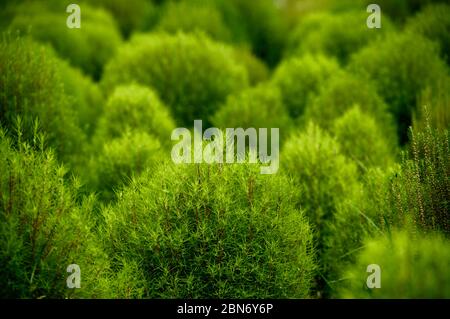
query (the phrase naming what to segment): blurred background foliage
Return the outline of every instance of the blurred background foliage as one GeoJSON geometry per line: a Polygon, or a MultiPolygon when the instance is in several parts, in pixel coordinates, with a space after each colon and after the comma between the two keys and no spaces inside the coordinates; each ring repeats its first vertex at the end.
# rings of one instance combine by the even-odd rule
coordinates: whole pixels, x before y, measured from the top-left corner
{"type": "Polygon", "coordinates": [[[446,0],[380,0],[382,29],[367,29],[367,0],[80,0],[81,29],[66,28],[67,7],[73,0],[2,0],[0,10],[0,298],[142,298],[147,297],[320,298],[449,298],[450,233],[450,6],[446,0]],[[204,126],[280,128],[280,170],[276,175],[260,176],[258,165],[174,165],[170,162],[171,132],[176,126],[191,129],[195,119],[203,119],[204,126]],[[72,290],[65,288],[66,267],[75,262],[82,268],[82,289],[72,290]],[[366,290],[367,265],[376,263],[382,267],[382,289],[366,290]]]}

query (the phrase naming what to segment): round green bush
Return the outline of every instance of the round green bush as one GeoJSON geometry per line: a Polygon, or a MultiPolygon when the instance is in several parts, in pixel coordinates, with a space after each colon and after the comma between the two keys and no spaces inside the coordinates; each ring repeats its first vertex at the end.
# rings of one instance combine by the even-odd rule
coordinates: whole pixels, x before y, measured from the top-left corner
{"type": "Polygon", "coordinates": [[[367,222],[351,205],[351,201],[361,196],[361,186],[358,180],[357,166],[350,160],[341,154],[340,147],[337,141],[324,132],[317,126],[310,123],[305,132],[295,134],[285,143],[280,156],[281,170],[294,179],[295,186],[298,190],[298,201],[311,222],[314,231],[316,244],[318,249],[318,257],[321,262],[321,273],[327,285],[319,280],[318,290],[326,291],[333,287],[332,281],[339,280],[339,269],[352,257],[351,252],[359,247],[367,222]]]}
{"type": "Polygon", "coordinates": [[[243,67],[234,63],[231,49],[221,44],[214,42],[202,34],[188,35],[180,33],[176,35],[159,34],[134,36],[131,41],[120,50],[118,55],[107,65],[103,79],[103,85],[110,90],[117,85],[135,82],[152,87],[156,90],[163,101],[170,107],[175,118],[184,124],[192,124],[194,119],[201,119],[205,120],[213,113],[229,94],[247,86],[247,74],[243,67]]]}
{"type": "MultiPolygon", "coordinates": [[[[144,280],[145,298],[304,298],[309,296],[314,267],[314,250],[312,246],[312,236],[307,222],[301,211],[294,208],[295,190],[289,180],[281,175],[260,175],[259,165],[233,164],[176,165],[167,162],[157,170],[149,170],[123,191],[117,204],[104,210],[105,232],[108,254],[113,257],[113,271],[121,278],[123,259],[127,260],[127,264],[137,263],[144,280]]],[[[130,274],[132,280],[136,274],[130,274]]]]}
{"type": "Polygon", "coordinates": [[[369,29],[365,23],[369,14],[364,10],[339,13],[319,13],[308,15],[302,19],[290,36],[286,52],[288,56],[302,55],[306,53],[315,54],[322,54],[337,58],[342,64],[346,64],[352,54],[376,39],[381,37],[392,29],[391,24],[386,16],[382,16],[382,25],[381,29],[369,29]]]}
{"type": "Polygon", "coordinates": [[[31,141],[34,137],[36,118],[42,133],[46,134],[47,139],[46,144],[56,149],[59,159],[69,162],[73,162],[75,157],[83,148],[85,136],[78,123],[76,111],[68,96],[65,92],[62,76],[60,70],[61,63],[49,49],[26,38],[20,38],[10,35],[4,35],[0,42],[0,102],[1,124],[9,133],[17,136],[18,125],[17,120],[20,116],[20,139],[31,141]]]}
{"type": "Polygon", "coordinates": [[[166,108],[154,91],[149,88],[140,85],[132,84],[117,87],[109,98],[105,107],[105,111],[103,115],[99,120],[98,129],[96,136],[100,141],[122,136],[126,131],[133,130],[138,130],[153,135],[166,145],[171,143],[171,132],[175,128],[175,124],[166,108]]]}
{"type": "Polygon", "coordinates": [[[411,123],[412,113],[417,103],[417,98],[421,91],[429,87],[434,87],[443,77],[448,76],[448,69],[444,62],[439,58],[435,45],[430,40],[411,33],[406,33],[398,35],[391,36],[385,40],[374,42],[354,56],[350,66],[350,70],[372,80],[378,92],[384,99],[389,106],[389,110],[394,116],[397,122],[399,136],[401,141],[405,142],[407,138],[407,128],[411,123]]]}
{"type": "Polygon", "coordinates": [[[225,24],[221,13],[213,2],[193,0],[184,0],[177,2],[168,2],[164,8],[156,28],[158,30],[165,31],[171,33],[177,33],[178,31],[187,32],[202,31],[212,38],[219,41],[229,42],[231,39],[231,32],[225,24]]]}
{"type": "Polygon", "coordinates": [[[268,69],[267,65],[246,48],[236,48],[234,51],[234,58],[237,63],[243,65],[247,71],[248,75],[249,83],[252,86],[268,80],[270,75],[269,69],[268,69]]]}
{"type": "MultiPolygon", "coordinates": [[[[111,13],[117,22],[123,35],[127,38],[132,32],[145,29],[154,25],[156,18],[157,8],[151,1],[145,0],[88,0],[88,3],[93,6],[98,6],[105,9],[111,13]]],[[[85,7],[82,4],[81,7],[85,7]]]]}
{"type": "Polygon", "coordinates": [[[93,197],[81,198],[79,191],[79,182],[65,180],[65,168],[58,165],[52,153],[43,151],[37,144],[35,152],[29,144],[19,143],[15,148],[0,128],[0,265],[0,298],[98,298],[104,295],[98,284],[107,282],[106,273],[108,262],[93,231],[94,220],[93,216],[94,202],[93,197]],[[66,283],[69,274],[66,270],[70,264],[79,264],[81,272],[81,289],[68,289],[66,283]]]}
{"type": "Polygon", "coordinates": [[[385,167],[392,163],[394,158],[395,145],[392,140],[387,138],[384,131],[380,127],[373,117],[362,112],[359,106],[355,106],[348,111],[341,117],[336,119],[331,130],[333,132],[341,146],[343,154],[355,161],[363,170],[370,166],[376,166],[385,167]]]}
{"type": "Polygon", "coordinates": [[[396,129],[395,122],[390,113],[386,104],[378,94],[374,85],[365,79],[346,72],[340,72],[329,79],[320,89],[318,93],[307,105],[303,119],[305,121],[313,121],[324,129],[331,129],[334,120],[342,116],[354,105],[359,105],[361,110],[375,118],[378,124],[383,125],[383,129],[389,139],[396,140],[396,129]]]}
{"type": "Polygon", "coordinates": [[[128,183],[134,175],[138,175],[147,168],[152,166],[160,159],[162,150],[160,143],[157,138],[144,132],[134,131],[125,131],[121,136],[105,142],[100,152],[91,159],[89,179],[92,188],[100,193],[100,198],[104,200],[110,200],[114,199],[114,191],[124,184],[128,183]]]}
{"type": "Polygon", "coordinates": [[[410,18],[407,24],[406,29],[416,34],[422,35],[438,43],[440,47],[440,51],[443,58],[450,66],[450,5],[446,4],[434,4],[426,7],[416,15],[410,18]]]}
{"type": "Polygon", "coordinates": [[[247,89],[229,97],[226,102],[213,117],[212,122],[215,126],[223,129],[228,128],[235,128],[239,127],[246,128],[269,128],[280,128],[280,134],[289,131],[292,126],[291,120],[283,104],[281,95],[278,89],[268,84],[262,84],[256,87],[247,89]]]}
{"type": "Polygon", "coordinates": [[[276,70],[273,77],[273,84],[279,88],[283,97],[283,101],[290,114],[293,118],[297,118],[303,114],[305,108],[309,101],[319,90],[320,86],[332,76],[340,70],[336,61],[320,55],[316,56],[307,55],[301,58],[294,58],[284,61],[276,70]]]}
{"type": "Polygon", "coordinates": [[[11,30],[20,30],[31,35],[35,39],[42,42],[51,44],[55,50],[60,56],[69,60],[72,65],[79,67],[85,72],[96,79],[100,78],[104,64],[115,54],[117,48],[121,41],[120,33],[117,29],[115,22],[108,12],[83,4],[81,10],[81,29],[71,29],[67,27],[66,22],[68,15],[66,8],[63,3],[51,6],[42,2],[27,2],[24,6],[17,9],[17,13],[10,26],[11,30]]]}
{"type": "Polygon", "coordinates": [[[450,298],[450,274],[448,270],[450,266],[450,242],[437,234],[425,236],[412,235],[404,231],[400,232],[395,231],[390,237],[386,236],[366,241],[364,250],[359,254],[355,265],[348,267],[346,274],[347,281],[339,293],[340,298],[387,298],[392,299],[415,298],[450,298]],[[366,284],[367,278],[370,274],[367,270],[367,265],[378,264],[381,270],[381,288],[368,289],[366,284]]]}

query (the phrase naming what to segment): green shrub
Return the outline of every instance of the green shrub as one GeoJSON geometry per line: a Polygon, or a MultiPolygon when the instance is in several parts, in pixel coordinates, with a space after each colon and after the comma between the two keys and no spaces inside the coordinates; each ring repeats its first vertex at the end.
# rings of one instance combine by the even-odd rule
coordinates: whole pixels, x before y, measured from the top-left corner
{"type": "Polygon", "coordinates": [[[17,13],[10,26],[11,30],[20,30],[31,35],[35,39],[42,42],[51,44],[55,50],[60,56],[69,60],[72,65],[79,67],[85,72],[91,75],[96,79],[100,78],[104,64],[115,54],[116,49],[121,42],[121,38],[114,21],[110,15],[104,10],[93,8],[87,5],[82,5],[81,29],[71,29],[67,27],[66,22],[68,15],[66,12],[66,6],[62,3],[58,5],[51,6],[42,2],[28,2],[22,7],[18,7],[17,13]]]}
{"type": "Polygon", "coordinates": [[[440,231],[449,235],[449,173],[450,144],[447,130],[443,131],[431,128],[428,121],[422,130],[413,129],[411,136],[411,143],[400,164],[388,168],[384,170],[370,168],[364,176],[364,195],[361,201],[355,201],[355,204],[362,213],[370,218],[381,231],[388,233],[395,228],[408,228],[416,232],[440,231]]]}
{"type": "Polygon", "coordinates": [[[346,298],[450,298],[450,274],[448,270],[450,266],[450,246],[448,240],[436,235],[424,236],[412,236],[406,232],[394,232],[390,238],[386,236],[369,240],[365,243],[365,249],[360,253],[356,264],[348,267],[346,274],[347,281],[339,293],[339,297],[346,298]],[[381,270],[381,288],[368,289],[366,285],[367,277],[371,274],[366,271],[367,265],[378,264],[381,270]]]}
{"type": "Polygon", "coordinates": [[[100,153],[96,154],[91,160],[90,167],[90,173],[88,177],[92,188],[100,193],[100,198],[104,200],[110,200],[114,199],[114,191],[124,184],[128,183],[134,175],[138,175],[148,167],[152,166],[160,159],[162,150],[159,142],[157,138],[144,132],[136,132],[126,131],[119,137],[106,142],[101,149],[100,153]]]}
{"type": "Polygon", "coordinates": [[[282,102],[282,98],[278,89],[268,84],[260,84],[259,86],[247,89],[229,97],[226,102],[213,117],[212,122],[215,126],[223,129],[228,128],[235,128],[239,127],[246,128],[279,128],[281,134],[287,133],[292,126],[291,120],[282,102]]]}
{"type": "Polygon", "coordinates": [[[411,144],[407,155],[402,164],[402,171],[400,176],[394,181],[393,190],[393,201],[396,200],[393,210],[393,215],[404,219],[408,222],[413,222],[418,228],[427,231],[438,230],[450,235],[450,204],[449,200],[450,196],[450,139],[448,131],[440,131],[432,128],[428,125],[424,131],[411,131],[411,144]]]}
{"type": "Polygon", "coordinates": [[[283,97],[283,101],[291,116],[296,118],[302,115],[306,106],[311,98],[318,92],[320,87],[326,80],[339,71],[339,67],[336,61],[319,55],[317,56],[307,55],[301,58],[294,58],[284,61],[277,69],[273,77],[273,82],[275,86],[279,87],[283,97]]]}
{"type": "Polygon", "coordinates": [[[360,242],[365,230],[367,220],[352,207],[349,200],[354,200],[360,196],[360,187],[356,165],[341,154],[339,144],[332,138],[315,125],[309,124],[305,132],[294,135],[285,143],[281,153],[280,162],[282,170],[293,178],[299,195],[298,201],[310,220],[315,234],[315,238],[321,263],[321,277],[318,288],[319,291],[323,289],[325,293],[333,286],[333,282],[339,279],[339,269],[344,264],[349,261],[352,256],[351,252],[360,247],[360,242]],[[328,287],[322,287],[325,283],[321,280],[326,280],[328,287]]]}
{"type": "Polygon", "coordinates": [[[365,23],[369,14],[364,10],[339,13],[318,13],[307,16],[301,20],[290,36],[289,40],[289,44],[286,51],[287,56],[298,55],[302,55],[306,53],[315,54],[324,54],[338,59],[342,64],[346,64],[352,54],[376,39],[381,37],[392,29],[391,24],[386,16],[382,17],[382,29],[369,29],[365,23]]]}
{"type": "Polygon", "coordinates": [[[241,64],[246,68],[250,85],[253,86],[259,83],[267,81],[269,78],[269,72],[268,68],[265,63],[251,53],[248,49],[242,48],[238,48],[234,50],[234,56],[236,63],[241,64]]]}
{"type": "MultiPolygon", "coordinates": [[[[88,0],[87,2],[93,6],[99,6],[109,11],[113,16],[117,22],[124,36],[128,37],[133,31],[142,30],[152,26],[155,22],[157,9],[152,1],[144,0],[88,0]]],[[[80,6],[84,9],[84,8],[83,4],[80,6]]]]}
{"type": "Polygon", "coordinates": [[[215,40],[227,42],[231,41],[231,36],[230,32],[225,24],[221,13],[213,2],[198,0],[184,0],[177,2],[169,2],[164,8],[158,23],[156,29],[172,33],[176,33],[179,31],[185,32],[202,31],[215,40]]]}
{"type": "Polygon", "coordinates": [[[440,47],[440,51],[443,58],[450,66],[450,5],[446,4],[438,4],[432,5],[426,7],[415,16],[411,17],[408,22],[406,28],[413,33],[422,35],[438,43],[440,47]]]}
{"type": "Polygon", "coordinates": [[[60,71],[60,62],[49,49],[33,42],[26,38],[18,38],[11,35],[4,35],[0,43],[0,95],[1,125],[11,134],[15,135],[17,126],[17,118],[21,117],[20,126],[23,140],[32,140],[35,129],[35,120],[38,119],[41,130],[47,135],[47,143],[56,149],[59,158],[72,163],[77,154],[83,149],[84,135],[77,122],[76,112],[68,97],[65,93],[60,71]]]}
{"type": "Polygon", "coordinates": [[[260,175],[259,165],[230,164],[224,165],[175,165],[167,162],[157,170],[149,170],[131,184],[120,196],[120,201],[114,206],[104,210],[105,226],[105,240],[110,256],[116,256],[112,261],[116,273],[121,277],[123,260],[118,258],[125,258],[128,263],[137,263],[145,278],[145,297],[155,298],[259,298],[308,297],[314,266],[314,255],[311,232],[302,212],[294,208],[295,190],[289,180],[280,175],[260,175]]]}
{"type": "Polygon", "coordinates": [[[118,86],[109,98],[106,105],[104,115],[99,119],[98,130],[96,138],[101,141],[122,136],[126,131],[133,130],[138,130],[153,135],[166,145],[171,143],[171,133],[175,125],[166,107],[152,90],[143,86],[132,84],[133,85],[118,86]]]}
{"type": "Polygon", "coordinates": [[[61,73],[62,81],[64,85],[64,89],[69,98],[71,104],[76,113],[80,127],[84,130],[88,137],[92,136],[96,128],[97,122],[104,110],[104,102],[105,104],[103,93],[97,83],[93,82],[90,78],[85,75],[78,69],[72,67],[62,60],[58,67],[61,73]]]}
{"type": "Polygon", "coordinates": [[[363,171],[370,166],[379,166],[383,167],[387,166],[393,162],[395,147],[391,140],[386,137],[385,133],[371,116],[363,113],[357,105],[335,121],[332,130],[341,146],[342,153],[359,164],[363,171]]]}
{"type": "Polygon", "coordinates": [[[440,80],[448,75],[448,69],[444,62],[439,58],[434,43],[424,38],[409,33],[393,36],[383,41],[375,42],[355,55],[351,65],[351,70],[372,80],[376,87],[378,92],[384,99],[389,106],[390,112],[394,115],[397,122],[399,135],[402,142],[406,142],[407,128],[411,123],[412,113],[416,106],[418,94],[428,87],[434,87],[440,80]]]}
{"type": "Polygon", "coordinates": [[[425,233],[433,231],[440,231],[448,236],[450,230],[449,221],[449,199],[450,149],[450,142],[448,131],[442,131],[431,128],[428,121],[426,128],[422,131],[413,130],[411,136],[411,143],[400,165],[384,172],[380,171],[371,172],[366,184],[367,193],[361,206],[366,215],[370,216],[383,231],[388,232],[393,228],[406,227],[412,229],[415,233],[421,232],[425,233]]]}
{"type": "MultiPolygon", "coordinates": [[[[65,181],[65,168],[58,165],[52,154],[41,149],[33,151],[32,147],[24,143],[19,143],[15,149],[2,130],[0,130],[0,262],[0,298],[56,298],[79,297],[102,297],[103,291],[97,286],[108,279],[104,276],[107,265],[106,258],[92,232],[94,198],[80,198],[78,190],[79,184],[76,180],[71,182],[65,181]],[[66,270],[70,264],[78,264],[81,270],[81,289],[67,289],[66,282],[69,275],[66,270]]],[[[39,140],[35,147],[39,148],[39,140]]]]}
{"type": "Polygon", "coordinates": [[[396,216],[396,212],[394,207],[397,199],[392,196],[392,185],[401,172],[401,166],[399,163],[395,163],[387,167],[369,167],[362,177],[363,185],[363,193],[361,197],[357,198],[352,201],[356,208],[370,220],[372,225],[377,231],[378,234],[383,233],[389,233],[392,228],[398,227],[399,223],[395,225],[393,223],[393,218],[395,217],[399,218],[401,216],[396,216]]]}
{"type": "Polygon", "coordinates": [[[373,84],[359,77],[346,72],[340,72],[329,79],[320,89],[319,93],[307,105],[302,121],[313,121],[324,129],[330,129],[336,119],[342,116],[354,105],[358,105],[363,112],[374,117],[378,124],[383,126],[383,130],[386,136],[389,140],[396,141],[396,128],[394,120],[388,110],[388,107],[381,97],[377,94],[376,89],[373,84]]]}
{"type": "Polygon", "coordinates": [[[221,44],[212,41],[204,35],[188,35],[180,33],[176,35],[141,35],[133,37],[130,43],[124,46],[116,57],[107,66],[103,79],[103,83],[106,88],[110,89],[119,84],[125,84],[135,82],[155,88],[161,98],[172,110],[172,114],[184,124],[192,124],[194,119],[207,119],[225,99],[227,95],[240,89],[247,85],[247,75],[244,68],[234,63],[231,49],[221,44]]]}

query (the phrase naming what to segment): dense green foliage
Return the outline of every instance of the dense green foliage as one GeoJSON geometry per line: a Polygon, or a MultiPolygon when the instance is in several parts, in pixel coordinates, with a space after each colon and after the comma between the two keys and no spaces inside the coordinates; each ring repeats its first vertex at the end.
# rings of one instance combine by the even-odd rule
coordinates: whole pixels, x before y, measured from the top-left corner
{"type": "Polygon", "coordinates": [[[266,84],[261,84],[259,86],[245,90],[229,97],[226,102],[213,117],[212,122],[215,126],[224,129],[228,127],[232,128],[237,127],[247,128],[251,127],[258,128],[278,128],[282,129],[284,133],[288,131],[292,125],[292,121],[284,107],[281,95],[277,88],[266,84]]]}
{"type": "Polygon", "coordinates": [[[280,164],[288,175],[293,177],[299,192],[299,201],[301,206],[305,211],[311,222],[317,240],[320,260],[322,260],[323,277],[333,280],[337,279],[336,268],[341,266],[336,263],[337,259],[342,258],[341,264],[345,262],[344,256],[360,245],[362,227],[364,220],[356,211],[346,207],[348,200],[358,198],[361,186],[358,180],[357,167],[353,162],[340,153],[340,146],[337,141],[324,132],[317,126],[309,124],[305,132],[294,136],[286,142],[282,151],[280,164]],[[345,228],[349,231],[338,231],[345,228]]]}
{"type": "Polygon", "coordinates": [[[415,128],[423,130],[427,125],[431,125],[431,127],[442,130],[450,130],[450,114],[449,110],[450,100],[450,78],[444,78],[438,85],[438,89],[434,90],[428,89],[422,92],[419,101],[420,108],[414,113],[413,124],[415,128]]]}
{"type": "Polygon", "coordinates": [[[382,29],[368,27],[367,0],[79,0],[81,28],[71,28],[66,18],[77,19],[67,10],[70,0],[3,0],[0,9],[0,298],[450,298],[450,224],[450,130],[449,5],[443,0],[380,0],[382,29]],[[211,127],[240,129],[247,136],[228,136],[225,131],[208,139],[193,128],[194,120],[202,120],[202,133],[211,127]],[[381,266],[381,288],[368,288],[368,265],[381,266]],[[69,287],[70,264],[80,265],[81,288],[69,287]],[[233,148],[221,150],[218,138],[239,141],[233,148]],[[235,163],[212,163],[230,150],[237,152],[229,156],[235,163]],[[195,164],[174,164],[176,154],[195,160],[195,164]],[[251,127],[259,129],[255,147],[249,148],[251,127]],[[279,149],[270,129],[279,128],[279,149]],[[201,145],[202,161],[195,155],[201,145]],[[266,174],[268,166],[278,169],[266,174]]]}
{"type": "Polygon", "coordinates": [[[305,17],[291,34],[287,51],[287,55],[301,55],[306,53],[315,54],[323,54],[337,58],[343,64],[347,63],[351,54],[385,34],[392,28],[388,18],[383,16],[381,29],[368,29],[366,23],[367,15],[365,11],[351,11],[340,14],[315,14],[305,17]]]}
{"type": "Polygon", "coordinates": [[[266,62],[270,66],[275,66],[279,61],[283,52],[286,40],[287,28],[282,16],[280,16],[278,8],[276,8],[271,0],[248,1],[234,0],[216,0],[217,5],[223,14],[224,20],[232,31],[232,33],[238,41],[248,41],[256,55],[266,62]]]}
{"type": "Polygon", "coordinates": [[[395,144],[396,138],[396,127],[391,115],[389,114],[387,105],[377,93],[371,82],[364,80],[359,77],[346,72],[339,72],[328,80],[320,89],[316,96],[311,99],[307,105],[305,112],[303,121],[313,121],[325,129],[332,127],[334,120],[344,115],[349,109],[355,105],[359,106],[361,111],[375,118],[378,124],[382,125],[382,129],[386,137],[395,144]]]}
{"type": "Polygon", "coordinates": [[[31,140],[34,136],[37,122],[42,131],[47,137],[47,143],[56,149],[57,153],[62,159],[70,161],[70,156],[82,147],[85,138],[77,120],[76,113],[64,89],[63,79],[59,68],[60,62],[54,55],[52,51],[29,40],[17,38],[11,35],[5,35],[0,44],[0,93],[1,123],[3,127],[7,129],[9,134],[18,134],[17,129],[20,125],[20,137],[25,140],[31,140]]]}
{"type": "Polygon", "coordinates": [[[96,79],[100,77],[103,66],[115,53],[117,46],[121,43],[121,38],[115,22],[109,14],[103,10],[90,7],[84,4],[82,13],[83,15],[81,29],[69,29],[66,25],[67,15],[65,11],[65,6],[59,5],[51,5],[40,2],[26,3],[17,9],[18,13],[13,20],[10,26],[11,30],[20,30],[24,33],[29,33],[35,39],[45,43],[50,43],[61,57],[66,58],[75,66],[79,67],[96,79]],[[95,43],[95,46],[90,44],[95,43]]]}
{"type": "Polygon", "coordinates": [[[103,83],[106,88],[111,89],[116,85],[136,82],[154,87],[164,102],[170,107],[175,118],[183,123],[192,125],[193,120],[197,118],[206,118],[214,113],[219,104],[223,102],[227,95],[247,85],[247,77],[246,70],[233,62],[231,49],[221,44],[212,41],[204,35],[187,35],[182,33],[175,35],[140,35],[133,38],[130,43],[124,46],[113,60],[108,64],[103,77],[103,83]]]}
{"type": "Polygon", "coordinates": [[[398,178],[393,187],[396,200],[396,210],[393,206],[392,212],[392,216],[394,220],[399,217],[408,219],[405,222],[412,222],[425,230],[438,230],[450,235],[450,204],[449,200],[450,196],[450,139],[448,131],[442,132],[427,126],[424,131],[416,132],[412,130],[412,139],[410,148],[408,152],[408,158],[403,161],[402,166],[402,173],[398,178]]]}
{"type": "MultiPolygon", "coordinates": [[[[435,3],[445,3],[447,0],[379,0],[377,3],[388,16],[394,19],[399,23],[403,23],[407,18],[418,11],[423,7],[430,4],[435,3]]],[[[373,0],[363,0],[367,4],[373,3],[373,0]]]]}
{"type": "Polygon", "coordinates": [[[407,27],[411,32],[420,34],[438,43],[440,47],[440,51],[442,56],[450,66],[450,5],[446,4],[438,4],[426,7],[415,16],[410,18],[407,27]]]}
{"type": "MultiPolygon", "coordinates": [[[[129,269],[122,265],[137,264],[141,272],[132,276],[138,280],[142,277],[144,282],[143,295],[147,297],[171,298],[228,297],[253,298],[307,297],[311,285],[315,265],[311,231],[303,213],[295,208],[296,192],[289,180],[281,176],[272,178],[259,174],[258,165],[175,165],[171,163],[163,165],[159,170],[149,170],[124,190],[118,203],[104,211],[106,248],[111,256],[115,256],[111,262],[118,277],[129,269]]],[[[131,290],[132,295],[141,293],[131,290]]]]}
{"type": "Polygon", "coordinates": [[[311,98],[319,91],[320,84],[325,81],[340,70],[336,61],[320,55],[316,56],[307,55],[301,58],[294,58],[284,61],[277,69],[273,77],[273,84],[280,88],[283,98],[284,103],[289,112],[292,117],[296,118],[302,115],[306,106],[311,98]]]}
{"type": "Polygon", "coordinates": [[[237,48],[234,52],[234,57],[237,63],[242,64],[246,69],[248,74],[248,78],[250,85],[255,85],[261,82],[267,81],[270,76],[268,68],[266,64],[253,54],[247,49],[243,48],[237,48]]]}
{"type": "Polygon", "coordinates": [[[98,121],[99,123],[97,133],[99,140],[120,137],[124,132],[132,130],[138,130],[146,132],[153,135],[162,141],[166,142],[170,137],[172,130],[176,127],[166,107],[152,90],[146,87],[137,85],[126,85],[117,87],[107,101],[104,114],[98,121]]]}
{"type": "Polygon", "coordinates": [[[226,42],[231,40],[231,33],[224,21],[221,13],[213,1],[203,1],[183,0],[185,1],[173,2],[169,2],[163,10],[162,14],[156,27],[156,29],[168,32],[175,33],[179,31],[188,32],[202,31],[212,38],[217,40],[226,42]]]}
{"type": "MultiPolygon", "coordinates": [[[[103,8],[109,11],[115,18],[122,32],[125,36],[129,36],[134,30],[142,30],[152,26],[155,22],[156,9],[152,1],[146,0],[129,0],[125,1],[119,0],[82,0],[89,3],[103,8]]],[[[84,10],[84,4],[82,4],[83,8],[84,10]]]]}
{"type": "Polygon", "coordinates": [[[74,68],[62,61],[57,65],[60,72],[64,86],[65,92],[68,96],[69,101],[76,113],[80,127],[84,130],[88,137],[92,136],[96,128],[98,118],[104,113],[104,96],[98,84],[92,81],[89,77],[85,75],[78,69],[74,68]]]}
{"type": "Polygon", "coordinates": [[[130,181],[133,175],[137,175],[161,159],[161,146],[159,141],[156,137],[143,132],[136,131],[136,132],[126,131],[122,135],[111,140],[100,146],[99,152],[91,159],[90,166],[89,175],[87,179],[90,183],[91,188],[100,192],[99,196],[105,200],[110,200],[114,199],[114,191],[130,181]]]}
{"type": "Polygon", "coordinates": [[[365,114],[360,110],[359,105],[346,112],[343,116],[335,120],[332,130],[341,146],[342,152],[347,156],[355,161],[363,170],[369,166],[386,166],[392,163],[395,145],[392,144],[392,140],[388,139],[376,121],[370,116],[365,114]]]}
{"type": "Polygon", "coordinates": [[[407,127],[411,124],[411,115],[417,104],[417,97],[423,89],[436,86],[441,78],[448,76],[448,68],[439,57],[435,45],[430,41],[420,36],[410,33],[392,36],[385,40],[374,43],[363,49],[355,56],[351,63],[351,70],[364,76],[373,81],[378,92],[389,106],[390,112],[395,116],[401,141],[406,142],[407,127]]]}
{"type": "Polygon", "coordinates": [[[450,298],[450,275],[448,271],[450,264],[450,253],[448,240],[436,235],[411,237],[407,232],[394,232],[391,237],[384,237],[368,240],[355,265],[349,267],[346,273],[347,282],[345,287],[340,290],[340,297],[346,298],[450,298]],[[366,270],[367,266],[375,263],[381,267],[381,289],[368,289],[364,284],[369,274],[366,270]]]}
{"type": "Polygon", "coordinates": [[[41,142],[36,140],[37,152],[27,143],[20,143],[15,147],[0,129],[0,234],[0,277],[2,281],[0,292],[2,298],[47,298],[80,297],[86,296],[101,297],[102,291],[97,284],[102,281],[103,271],[107,262],[103,250],[91,231],[93,224],[92,214],[94,198],[78,198],[79,181],[74,180],[70,182],[65,181],[66,168],[58,165],[52,154],[41,150],[41,142]],[[74,291],[66,289],[67,267],[75,262],[83,269],[83,289],[74,291]]]}

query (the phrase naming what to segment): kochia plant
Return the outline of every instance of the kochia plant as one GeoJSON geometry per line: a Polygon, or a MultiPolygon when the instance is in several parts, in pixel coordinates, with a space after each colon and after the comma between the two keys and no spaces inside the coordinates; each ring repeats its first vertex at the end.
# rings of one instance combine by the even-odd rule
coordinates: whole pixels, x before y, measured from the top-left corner
{"type": "MultiPolygon", "coordinates": [[[[105,227],[104,232],[107,251],[113,257],[113,269],[119,278],[125,270],[123,265],[137,264],[140,272],[132,278],[145,278],[142,285],[132,283],[131,288],[141,287],[145,297],[162,298],[257,298],[308,297],[315,266],[311,230],[302,212],[294,207],[298,197],[290,180],[280,175],[265,176],[260,174],[257,165],[233,164],[201,164],[175,165],[167,162],[158,170],[148,170],[121,193],[117,204],[104,210],[105,227]]],[[[139,294],[139,291],[130,291],[130,295],[139,294]]]]}
{"type": "Polygon", "coordinates": [[[300,58],[297,57],[286,60],[279,65],[274,74],[273,79],[273,84],[279,88],[281,92],[285,106],[292,118],[297,118],[303,114],[306,106],[312,97],[318,93],[321,84],[326,81],[334,74],[340,70],[338,64],[334,59],[330,59],[320,55],[317,56],[307,55],[300,58]]]}
{"type": "Polygon", "coordinates": [[[170,141],[170,137],[172,130],[176,127],[166,106],[162,103],[156,93],[149,88],[140,85],[132,84],[117,87],[110,96],[106,104],[104,114],[99,120],[98,128],[96,136],[96,140],[106,140],[119,137],[126,132],[130,130],[146,132],[157,137],[160,141],[165,142],[170,141]]]}
{"type": "Polygon", "coordinates": [[[363,234],[366,230],[367,221],[353,206],[350,201],[360,197],[361,186],[358,180],[357,166],[340,152],[340,144],[314,124],[309,124],[305,132],[293,135],[285,144],[280,157],[280,164],[282,169],[293,178],[298,192],[298,202],[305,211],[312,224],[319,255],[322,262],[319,290],[333,288],[334,282],[340,278],[340,268],[352,259],[352,252],[360,247],[363,234]],[[321,286],[327,283],[327,287],[321,286]]]}
{"type": "Polygon", "coordinates": [[[94,197],[82,198],[78,191],[80,184],[75,180],[66,182],[66,169],[58,165],[52,153],[43,151],[40,139],[36,137],[35,151],[29,144],[19,143],[14,147],[9,139],[5,136],[4,131],[0,129],[0,265],[0,298],[56,298],[79,297],[101,297],[104,291],[98,287],[107,280],[103,275],[108,263],[93,232],[93,211],[94,197]],[[66,285],[66,280],[69,275],[66,270],[70,264],[78,264],[81,270],[81,289],[69,290],[66,285]]]}
{"type": "Polygon", "coordinates": [[[54,148],[59,158],[65,160],[73,162],[73,155],[79,153],[85,139],[84,133],[79,126],[76,112],[74,108],[75,102],[66,93],[60,67],[62,62],[56,58],[52,50],[36,43],[27,38],[20,38],[7,34],[0,41],[0,121],[2,126],[7,129],[9,135],[16,133],[17,121],[20,116],[21,138],[30,141],[34,138],[34,125],[37,119],[42,130],[47,136],[47,143],[54,148]]]}

